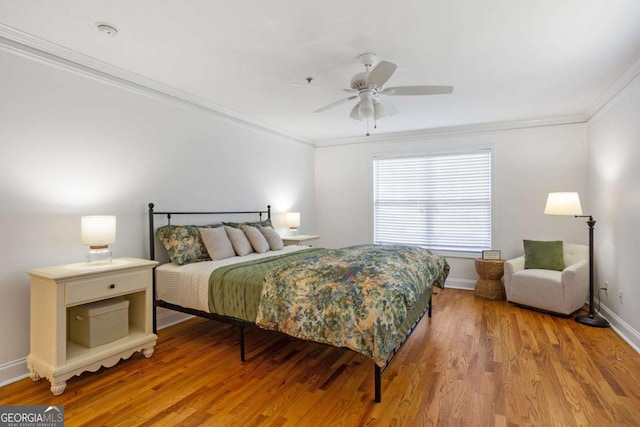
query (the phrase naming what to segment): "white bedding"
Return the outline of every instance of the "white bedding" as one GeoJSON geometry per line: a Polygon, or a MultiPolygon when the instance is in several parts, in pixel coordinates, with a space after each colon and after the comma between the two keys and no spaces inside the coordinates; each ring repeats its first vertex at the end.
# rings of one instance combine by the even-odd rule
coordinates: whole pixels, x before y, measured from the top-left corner
{"type": "Polygon", "coordinates": [[[237,256],[221,260],[200,262],[183,265],[178,265],[171,263],[164,264],[156,268],[156,286],[157,298],[166,302],[210,313],[208,297],[209,277],[216,268],[228,265],[297,251],[308,248],[308,246],[293,246],[286,246],[280,251],[269,251],[262,254],[252,253],[241,257],[237,256]]]}

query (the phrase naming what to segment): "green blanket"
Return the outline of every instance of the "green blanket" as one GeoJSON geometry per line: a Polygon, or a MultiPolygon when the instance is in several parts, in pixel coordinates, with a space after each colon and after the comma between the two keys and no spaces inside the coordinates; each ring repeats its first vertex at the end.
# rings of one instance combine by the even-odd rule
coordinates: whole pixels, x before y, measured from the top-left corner
{"type": "Polygon", "coordinates": [[[227,316],[252,322],[256,321],[261,292],[265,276],[272,270],[284,267],[292,263],[306,258],[312,255],[324,253],[328,249],[311,248],[285,254],[239,263],[217,268],[211,275],[209,279],[209,308],[211,313],[227,316]]]}

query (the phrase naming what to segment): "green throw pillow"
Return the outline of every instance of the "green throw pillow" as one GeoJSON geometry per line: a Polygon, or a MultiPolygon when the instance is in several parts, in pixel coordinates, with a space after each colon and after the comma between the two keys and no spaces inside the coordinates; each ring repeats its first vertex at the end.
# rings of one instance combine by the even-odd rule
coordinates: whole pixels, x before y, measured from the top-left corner
{"type": "Polygon", "coordinates": [[[525,269],[541,269],[561,271],[565,268],[565,264],[563,254],[563,241],[540,241],[524,240],[525,264],[525,269]]]}

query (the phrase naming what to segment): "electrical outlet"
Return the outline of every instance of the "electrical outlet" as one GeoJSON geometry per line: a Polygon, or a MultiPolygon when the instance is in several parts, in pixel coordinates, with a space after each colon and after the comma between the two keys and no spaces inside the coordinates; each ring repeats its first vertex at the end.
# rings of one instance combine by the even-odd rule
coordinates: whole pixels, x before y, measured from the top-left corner
{"type": "Polygon", "coordinates": [[[604,290],[606,296],[607,295],[608,297],[608,287],[609,283],[608,281],[604,281],[604,284],[602,289],[604,290]]]}
{"type": "Polygon", "coordinates": [[[623,292],[624,291],[620,290],[618,292],[619,303],[622,304],[623,302],[623,292]]]}

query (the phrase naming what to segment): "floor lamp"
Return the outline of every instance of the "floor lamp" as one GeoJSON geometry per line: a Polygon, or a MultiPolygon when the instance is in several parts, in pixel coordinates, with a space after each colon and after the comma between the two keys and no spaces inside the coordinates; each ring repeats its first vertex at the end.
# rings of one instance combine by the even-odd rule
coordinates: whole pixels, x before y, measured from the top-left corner
{"type": "Polygon", "coordinates": [[[594,264],[593,241],[593,233],[596,222],[591,215],[583,215],[578,193],[572,192],[558,192],[556,193],[549,193],[544,213],[551,215],[571,215],[577,218],[588,218],[587,223],[589,230],[589,313],[585,315],[580,315],[576,316],[575,320],[580,323],[591,326],[604,328],[610,326],[608,321],[596,314],[594,301],[595,297],[594,280],[594,264]]]}

